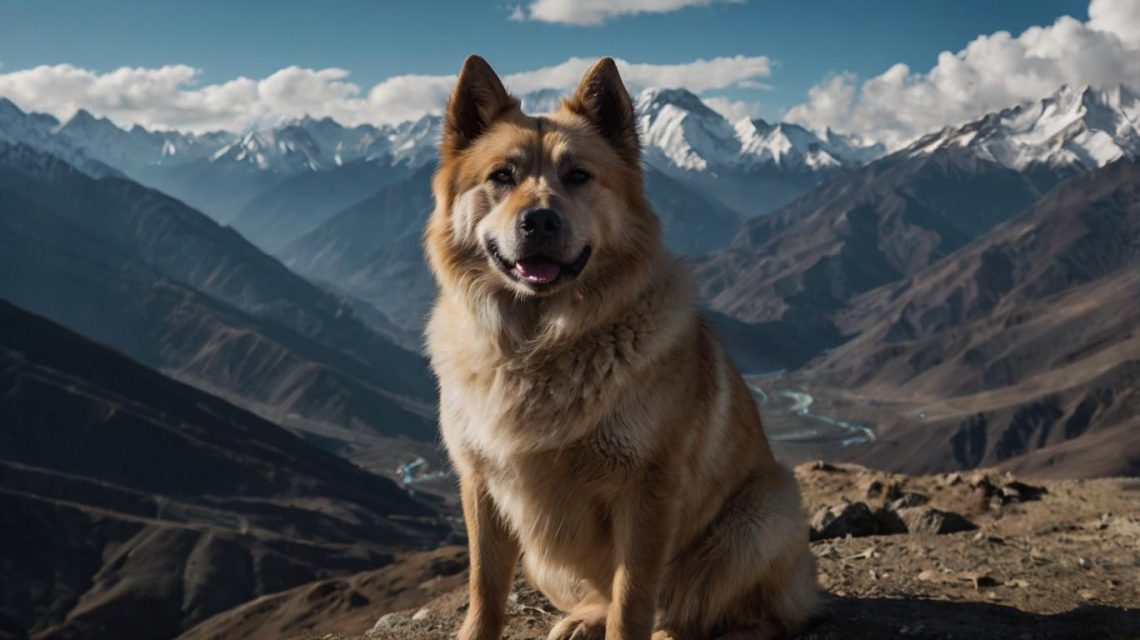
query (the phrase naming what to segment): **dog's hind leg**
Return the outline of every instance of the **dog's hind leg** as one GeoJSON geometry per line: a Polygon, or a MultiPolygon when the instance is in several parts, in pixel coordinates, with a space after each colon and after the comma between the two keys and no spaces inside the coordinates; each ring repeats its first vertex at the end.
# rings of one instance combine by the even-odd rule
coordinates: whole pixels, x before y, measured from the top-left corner
{"type": "Polygon", "coordinates": [[[729,500],[703,536],[675,557],[661,601],[662,628],[676,630],[679,638],[705,638],[716,633],[740,633],[739,638],[775,637],[792,632],[803,626],[815,611],[819,598],[813,557],[807,540],[808,534],[795,479],[790,473],[782,470],[778,476],[755,477],[746,482],[729,500]]]}

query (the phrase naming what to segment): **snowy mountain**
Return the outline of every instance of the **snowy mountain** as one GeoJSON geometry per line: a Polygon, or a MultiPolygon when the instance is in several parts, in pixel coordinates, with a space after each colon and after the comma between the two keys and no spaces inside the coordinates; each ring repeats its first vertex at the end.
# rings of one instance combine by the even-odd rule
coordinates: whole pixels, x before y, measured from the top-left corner
{"type": "MultiPolygon", "coordinates": [[[[401,176],[435,160],[441,119],[434,115],[396,125],[344,127],[330,118],[317,119],[306,117],[242,134],[224,131],[195,134],[173,131],[151,131],[139,126],[126,129],[81,109],[64,123],[49,115],[25,112],[10,101],[0,97],[0,141],[25,145],[54,154],[93,176],[119,172],[179,198],[223,222],[230,222],[260,196],[272,199],[270,192],[300,177],[306,180],[278,198],[287,201],[300,189],[320,196],[334,190],[348,200],[334,202],[332,210],[338,210],[374,192],[383,184],[371,181],[379,174],[401,176]],[[312,177],[332,173],[331,180],[312,177]],[[362,184],[351,184],[358,177],[362,184]]],[[[297,207],[309,207],[309,201],[297,201],[297,207]]]]}
{"type": "Polygon", "coordinates": [[[250,163],[263,170],[286,174],[293,174],[309,171],[324,171],[360,160],[384,161],[388,164],[405,164],[415,168],[434,160],[441,119],[437,116],[426,115],[418,120],[395,125],[344,127],[330,118],[318,120],[307,117],[286,123],[278,127],[251,132],[214,153],[210,158],[212,162],[250,163]]]}
{"type": "MultiPolygon", "coordinates": [[[[705,294],[716,310],[747,322],[774,321],[792,311],[817,317],[835,313],[872,289],[907,281],[1035,204],[1063,183],[1119,165],[1132,167],[1140,158],[1140,96],[1133,90],[1119,86],[1100,89],[1063,87],[1049,97],[988,114],[972,122],[926,135],[903,149],[828,180],[820,186],[768,217],[750,219],[727,250],[702,265],[705,294]]],[[[978,281],[978,286],[1001,287],[1013,263],[995,258],[978,281]]],[[[961,307],[961,299],[941,308],[932,304],[927,322],[961,307]]],[[[1097,264],[1104,259],[1097,249],[1076,262],[1097,264]]],[[[1073,210],[1088,203],[1073,195],[1073,210]]]]}
{"type": "Polygon", "coordinates": [[[221,132],[197,135],[173,131],[150,131],[137,125],[128,130],[122,129],[106,118],[96,117],[82,108],[66,122],[55,127],[52,132],[57,139],[68,146],[128,173],[141,166],[152,165],[171,165],[189,162],[206,157],[220,144],[225,144],[237,136],[221,132]]]}
{"type": "Polygon", "coordinates": [[[929,154],[939,150],[965,150],[979,157],[1019,171],[1044,168],[1059,170],[1086,170],[1105,166],[1123,157],[1137,157],[1140,153],[1140,95],[1128,87],[1118,85],[1103,89],[1063,86],[1054,94],[1042,100],[1026,103],[992,114],[958,127],[949,127],[916,140],[904,151],[913,155],[929,154]]]}
{"type": "Polygon", "coordinates": [[[9,100],[0,97],[0,141],[14,145],[47,152],[66,161],[79,170],[93,177],[100,177],[116,173],[115,169],[55,134],[61,123],[55,118],[46,114],[26,113],[9,100]]]}
{"type": "MultiPolygon", "coordinates": [[[[55,153],[82,167],[83,159],[92,159],[115,168],[137,180],[170,193],[223,221],[260,216],[247,210],[258,198],[291,201],[292,195],[273,196],[269,193],[308,175],[337,171],[340,186],[344,175],[374,176],[376,170],[343,172],[338,169],[363,162],[372,164],[377,170],[395,166],[407,173],[435,161],[441,118],[431,115],[396,125],[345,127],[330,118],[305,117],[273,127],[242,133],[222,132],[191,134],[175,131],[152,131],[136,126],[128,130],[81,110],[64,124],[49,116],[25,113],[8,101],[0,102],[0,137],[11,142],[23,142],[55,153]]],[[[875,158],[881,150],[829,133],[822,137],[794,124],[748,120],[732,123],[706,105],[698,96],[681,89],[648,89],[638,96],[637,102],[648,164],[744,215],[764,213],[815,186],[826,174],[875,158]]],[[[520,96],[525,110],[535,113],[556,111],[563,92],[547,89],[520,96]]]]}
{"type": "Polygon", "coordinates": [[[858,145],[854,139],[841,137],[829,131],[827,140],[798,125],[745,119],[732,123],[708,106],[697,96],[683,89],[647,89],[637,97],[637,105],[643,137],[650,159],[665,169],[692,171],[770,167],[794,170],[827,170],[837,167],[857,164],[882,154],[881,147],[858,145]]]}
{"type": "Polygon", "coordinates": [[[759,215],[772,210],[814,187],[826,176],[843,169],[858,166],[883,154],[881,146],[861,145],[855,138],[846,138],[829,131],[824,139],[799,125],[746,119],[733,123],[709,107],[697,96],[683,89],[647,89],[638,96],[636,102],[647,162],[677,179],[699,185],[706,193],[746,216],[759,215]]]}

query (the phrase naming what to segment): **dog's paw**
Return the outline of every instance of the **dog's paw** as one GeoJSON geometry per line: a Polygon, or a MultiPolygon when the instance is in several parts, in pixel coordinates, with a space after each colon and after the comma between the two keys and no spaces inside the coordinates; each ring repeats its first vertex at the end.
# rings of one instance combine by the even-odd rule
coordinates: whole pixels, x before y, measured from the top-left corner
{"type": "Polygon", "coordinates": [[[548,635],[547,640],[605,640],[605,622],[606,612],[604,608],[591,608],[583,610],[572,612],[555,625],[548,635]]]}

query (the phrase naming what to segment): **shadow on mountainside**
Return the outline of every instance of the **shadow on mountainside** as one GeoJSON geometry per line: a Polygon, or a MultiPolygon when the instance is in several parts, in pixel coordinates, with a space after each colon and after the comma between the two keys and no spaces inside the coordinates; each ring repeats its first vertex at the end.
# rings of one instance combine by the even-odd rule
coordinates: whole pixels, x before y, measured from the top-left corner
{"type": "Polygon", "coordinates": [[[891,638],[996,640],[1015,638],[1019,640],[1053,639],[1108,639],[1133,640],[1140,637],[1140,611],[1103,606],[1084,606],[1067,612],[1050,615],[1027,612],[1008,606],[988,603],[918,599],[866,598],[828,596],[822,616],[807,630],[796,638],[800,640],[834,640],[856,638],[891,638]]]}

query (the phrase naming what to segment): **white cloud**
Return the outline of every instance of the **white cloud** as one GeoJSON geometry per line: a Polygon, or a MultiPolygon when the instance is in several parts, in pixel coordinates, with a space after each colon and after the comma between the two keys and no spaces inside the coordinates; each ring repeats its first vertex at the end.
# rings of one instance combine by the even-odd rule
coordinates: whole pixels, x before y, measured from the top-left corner
{"type": "MultiPolygon", "coordinates": [[[[535,0],[527,6],[526,15],[530,20],[579,26],[597,26],[614,17],[644,13],[667,13],[694,6],[707,6],[717,2],[740,3],[744,0],[535,0]]],[[[516,6],[510,17],[513,21],[523,19],[523,11],[521,6],[516,6]]]]}
{"type": "Polygon", "coordinates": [[[702,101],[711,108],[722,115],[731,122],[736,122],[743,119],[752,119],[760,116],[761,108],[760,103],[752,101],[734,100],[721,96],[702,97],[702,101]]]}
{"type": "Polygon", "coordinates": [[[1140,85],[1140,3],[1135,0],[1092,0],[1087,23],[1065,16],[1046,27],[1031,27],[1016,37],[1005,31],[979,36],[958,53],[942,52],[933,68],[924,73],[912,71],[906,64],[897,64],[881,74],[859,83],[851,73],[831,76],[811,89],[807,101],[787,111],[786,118],[819,129],[829,126],[843,132],[854,132],[895,147],[915,137],[949,124],[957,124],[1022,101],[1043,98],[1064,84],[1101,86],[1119,84],[1140,85]]]}
{"type": "MultiPolygon", "coordinates": [[[[125,126],[137,124],[152,128],[200,131],[215,129],[244,130],[306,115],[317,117],[330,116],[346,125],[395,123],[442,112],[455,81],[455,75],[406,75],[391,77],[365,91],[350,80],[348,70],[334,68],[316,70],[288,66],[262,79],[238,78],[220,84],[198,85],[199,71],[183,64],[152,68],[124,68],[102,73],[64,64],[0,73],[0,97],[7,97],[26,110],[46,112],[64,120],[81,108],[125,126]]],[[[735,56],[668,65],[616,61],[622,74],[633,92],[649,86],[683,87],[698,93],[723,88],[746,86],[770,75],[771,65],[766,57],[735,56]]],[[[556,65],[503,77],[511,90],[521,93],[547,88],[571,91],[594,59],[573,58],[556,65]]]]}
{"type": "MultiPolygon", "coordinates": [[[[648,87],[682,87],[697,93],[729,87],[737,87],[761,77],[769,77],[772,65],[766,56],[751,57],[739,55],[732,57],[720,57],[706,60],[700,59],[686,63],[668,65],[641,63],[631,63],[615,58],[621,76],[632,93],[648,87]]],[[[505,76],[504,81],[513,92],[524,93],[544,88],[573,89],[584,74],[596,60],[589,58],[571,58],[564,63],[544,68],[505,76]]]]}

